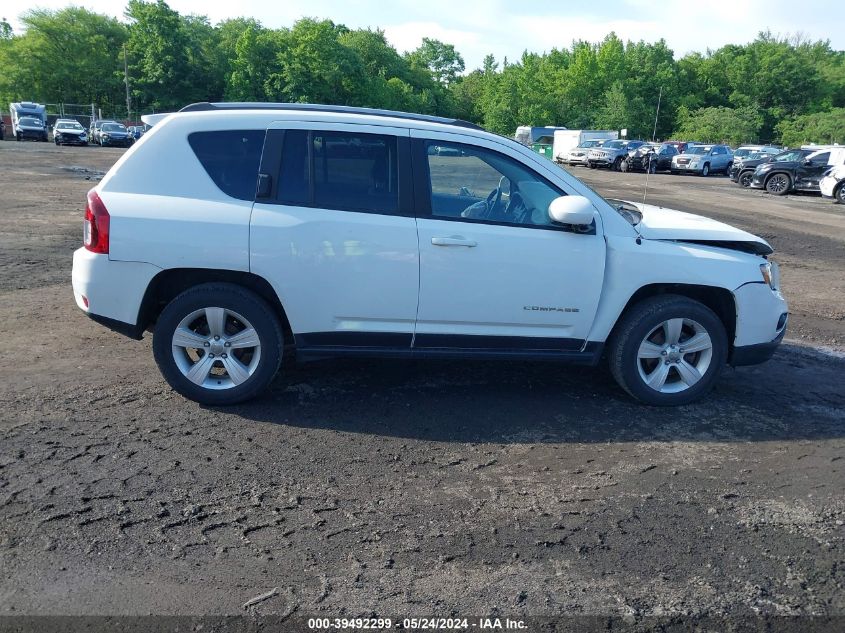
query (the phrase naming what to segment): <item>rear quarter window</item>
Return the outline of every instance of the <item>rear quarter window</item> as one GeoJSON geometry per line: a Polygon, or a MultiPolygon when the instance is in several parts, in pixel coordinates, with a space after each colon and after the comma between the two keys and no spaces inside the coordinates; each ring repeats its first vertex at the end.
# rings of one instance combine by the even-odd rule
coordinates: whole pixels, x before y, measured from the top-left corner
{"type": "Polygon", "coordinates": [[[195,132],[188,135],[188,142],[197,158],[216,186],[228,196],[242,200],[253,201],[255,197],[257,178],[265,136],[265,130],[224,130],[218,131],[195,132]]]}

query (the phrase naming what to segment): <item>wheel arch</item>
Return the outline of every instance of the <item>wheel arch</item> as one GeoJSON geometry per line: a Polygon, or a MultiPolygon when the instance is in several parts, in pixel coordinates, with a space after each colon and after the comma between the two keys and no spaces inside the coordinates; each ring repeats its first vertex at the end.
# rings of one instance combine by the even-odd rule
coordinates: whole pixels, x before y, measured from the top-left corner
{"type": "Polygon", "coordinates": [[[736,329],[737,310],[733,294],[726,288],[702,285],[674,283],[657,283],[644,286],[633,293],[619,314],[609,335],[608,340],[612,338],[624,316],[628,313],[633,306],[648,298],[664,295],[674,295],[683,296],[699,302],[711,309],[718,317],[725,327],[729,347],[728,354],[732,353],[736,329]]]}
{"type": "Polygon", "coordinates": [[[292,329],[284,308],[277,294],[269,282],[262,277],[251,272],[213,269],[191,268],[175,268],[161,271],[148,283],[139,311],[137,328],[142,331],[154,325],[164,307],[174,298],[189,288],[205,283],[218,282],[232,283],[252,291],[266,301],[273,309],[281,324],[286,341],[293,341],[292,329]]]}

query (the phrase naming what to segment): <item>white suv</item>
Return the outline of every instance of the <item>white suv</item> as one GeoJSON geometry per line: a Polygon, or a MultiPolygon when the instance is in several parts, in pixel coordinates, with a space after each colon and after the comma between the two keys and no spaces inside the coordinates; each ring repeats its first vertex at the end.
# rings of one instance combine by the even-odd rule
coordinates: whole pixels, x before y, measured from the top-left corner
{"type": "Polygon", "coordinates": [[[152,328],[154,356],[166,380],[178,393],[203,403],[221,405],[248,400],[268,386],[279,368],[283,350],[303,359],[345,355],[358,356],[561,360],[594,365],[606,354],[614,377],[635,398],[653,405],[687,404],[710,391],[724,366],[762,362],[771,356],[785,333],[787,312],[769,245],[758,237],[705,218],[666,209],[603,199],[573,176],[518,143],[461,121],[377,110],[285,104],[204,104],[192,105],[162,119],[128,151],[88,195],[83,248],[74,252],[73,287],[77,305],[95,320],[137,339],[152,328]]]}

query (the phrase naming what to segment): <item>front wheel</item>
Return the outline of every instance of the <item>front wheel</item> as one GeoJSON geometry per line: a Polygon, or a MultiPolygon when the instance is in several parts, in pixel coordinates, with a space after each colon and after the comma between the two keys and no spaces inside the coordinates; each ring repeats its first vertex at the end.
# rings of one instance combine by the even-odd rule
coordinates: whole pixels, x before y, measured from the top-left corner
{"type": "Polygon", "coordinates": [[[730,177],[731,172],[733,164],[732,162],[730,163],[728,163],[725,169],[724,174],[725,175],[729,177],[730,177]]]}
{"type": "Polygon", "coordinates": [[[657,173],[657,160],[650,160],[648,163],[648,173],[653,174],[657,173]]]}
{"type": "Polygon", "coordinates": [[[753,179],[753,171],[747,171],[740,173],[736,183],[745,188],[749,188],[753,179]]]}
{"type": "Polygon", "coordinates": [[[280,366],[283,344],[283,334],[276,315],[265,301],[250,291],[234,284],[210,283],[190,288],[171,301],[163,310],[156,325],[153,342],[154,355],[160,371],[172,388],[187,398],[208,405],[230,405],[252,399],[269,385],[280,366]]]}
{"type": "Polygon", "coordinates": [[[624,172],[625,172],[629,171],[630,167],[629,162],[628,160],[621,160],[619,164],[619,171],[624,172]]]}
{"type": "Polygon", "coordinates": [[[621,158],[616,158],[613,163],[611,167],[612,170],[617,171],[621,171],[621,166],[622,162],[623,162],[621,158]]]}
{"type": "Polygon", "coordinates": [[[702,168],[700,174],[703,178],[709,176],[710,172],[710,165],[706,163],[702,168]]]}
{"type": "Polygon", "coordinates": [[[840,204],[845,204],[845,184],[840,183],[834,195],[835,201],[840,204]]]}
{"type": "Polygon", "coordinates": [[[699,399],[712,389],[727,361],[728,343],[724,325],[715,313],[703,304],[683,296],[664,295],[644,300],[631,308],[620,320],[610,340],[608,353],[611,372],[619,385],[635,398],[646,404],[658,406],[684,405],[699,399]]]}
{"type": "Polygon", "coordinates": [[[768,193],[775,195],[783,195],[787,193],[791,186],[791,179],[787,174],[777,173],[768,178],[765,184],[765,188],[768,193]]]}

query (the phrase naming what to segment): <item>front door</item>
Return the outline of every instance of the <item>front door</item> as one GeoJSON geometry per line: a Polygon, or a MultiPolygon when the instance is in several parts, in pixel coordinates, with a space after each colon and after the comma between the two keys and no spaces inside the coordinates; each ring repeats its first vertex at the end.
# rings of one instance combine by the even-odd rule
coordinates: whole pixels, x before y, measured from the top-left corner
{"type": "Polygon", "coordinates": [[[795,188],[805,190],[818,190],[820,181],[823,174],[829,167],[830,152],[812,155],[800,163],[796,171],[796,175],[795,188]]]}
{"type": "MultiPolygon", "coordinates": [[[[582,232],[550,222],[547,210],[551,200],[565,193],[526,165],[498,151],[496,142],[474,140],[472,145],[459,143],[461,136],[444,134],[434,138],[415,139],[412,145],[417,201],[420,254],[420,294],[414,348],[578,351],[584,346],[600,297],[605,267],[605,246],[599,221],[582,232]]],[[[412,135],[426,136],[424,131],[413,131],[412,135]]]]}

